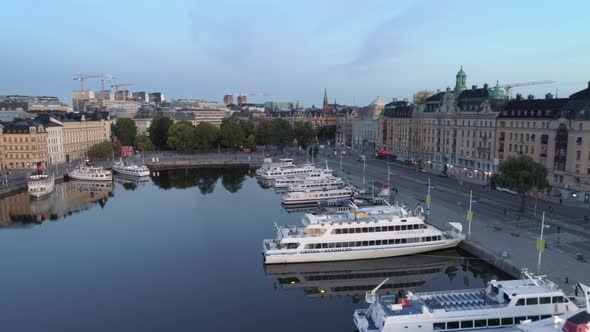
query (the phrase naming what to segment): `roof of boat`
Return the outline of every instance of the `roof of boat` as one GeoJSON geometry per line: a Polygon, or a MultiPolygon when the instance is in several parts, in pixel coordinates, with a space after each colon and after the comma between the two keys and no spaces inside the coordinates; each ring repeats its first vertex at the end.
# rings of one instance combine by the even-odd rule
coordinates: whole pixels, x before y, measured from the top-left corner
{"type": "Polygon", "coordinates": [[[370,207],[366,207],[355,209],[348,213],[318,214],[320,215],[309,214],[305,214],[302,221],[304,224],[337,223],[356,221],[361,221],[365,222],[367,221],[390,220],[396,218],[408,218],[413,216],[403,208],[398,206],[372,206],[370,207]]]}
{"type": "Polygon", "coordinates": [[[510,280],[495,281],[495,280],[490,281],[491,284],[495,285],[506,293],[512,295],[523,295],[544,294],[554,292],[558,292],[563,293],[558,286],[554,283],[542,277],[534,277],[532,280],[528,278],[524,279],[510,280]]]}

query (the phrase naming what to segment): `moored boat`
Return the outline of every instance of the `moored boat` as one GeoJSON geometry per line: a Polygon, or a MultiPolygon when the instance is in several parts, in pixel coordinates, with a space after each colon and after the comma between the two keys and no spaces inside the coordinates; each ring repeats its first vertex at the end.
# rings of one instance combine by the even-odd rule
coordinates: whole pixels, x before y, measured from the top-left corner
{"type": "Polygon", "coordinates": [[[49,194],[54,191],[55,183],[55,179],[54,174],[47,171],[44,167],[42,163],[38,163],[36,172],[30,175],[27,180],[27,186],[28,192],[31,196],[36,197],[41,197],[49,194]]]}
{"type": "Polygon", "coordinates": [[[81,164],[76,168],[72,171],[68,173],[68,176],[73,179],[91,181],[112,181],[112,173],[110,170],[106,170],[102,167],[95,167],[90,161],[86,160],[83,164],[81,164]]]}
{"type": "Polygon", "coordinates": [[[113,171],[119,174],[135,177],[144,177],[150,175],[150,170],[144,165],[137,165],[130,163],[126,161],[120,160],[120,161],[113,163],[113,171]]]}

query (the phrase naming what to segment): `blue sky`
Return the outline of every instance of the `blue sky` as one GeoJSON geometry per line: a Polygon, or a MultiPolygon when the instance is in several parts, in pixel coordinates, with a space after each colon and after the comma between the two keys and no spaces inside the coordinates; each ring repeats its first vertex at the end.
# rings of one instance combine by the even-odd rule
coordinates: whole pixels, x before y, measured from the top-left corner
{"type": "MultiPolygon", "coordinates": [[[[0,94],[56,95],[69,101],[71,91],[80,86],[72,77],[75,73],[107,73],[117,77],[120,83],[134,82],[133,91],[161,91],[168,97],[187,97],[221,100],[224,93],[263,92],[272,95],[254,100],[300,101],[308,106],[321,104],[325,87],[331,101],[364,106],[378,95],[385,99],[410,97],[418,89],[443,89],[454,84],[454,77],[460,66],[466,71],[468,85],[500,82],[504,83],[551,79],[559,83],[523,88],[514,91],[539,96],[558,90],[562,97],[586,87],[590,78],[589,1],[516,1],[324,0],[271,1],[253,0],[221,0],[115,1],[105,0],[55,1],[3,0],[1,26],[3,47],[0,53],[0,94]]],[[[86,87],[98,89],[99,81],[90,81],[86,87]]]]}

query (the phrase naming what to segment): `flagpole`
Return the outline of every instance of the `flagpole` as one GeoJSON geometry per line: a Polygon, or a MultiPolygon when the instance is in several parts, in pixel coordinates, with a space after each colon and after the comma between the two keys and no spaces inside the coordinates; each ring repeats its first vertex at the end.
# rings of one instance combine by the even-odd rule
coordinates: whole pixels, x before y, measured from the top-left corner
{"type": "Polygon", "coordinates": [[[430,178],[428,178],[428,187],[426,200],[427,208],[427,220],[430,221],[430,217],[429,219],[430,213],[430,199],[431,201],[430,194],[430,178]]]}
{"type": "Polygon", "coordinates": [[[472,190],[470,190],[469,207],[468,227],[468,234],[469,238],[471,234],[471,224],[473,216],[472,211],[472,190]]]}

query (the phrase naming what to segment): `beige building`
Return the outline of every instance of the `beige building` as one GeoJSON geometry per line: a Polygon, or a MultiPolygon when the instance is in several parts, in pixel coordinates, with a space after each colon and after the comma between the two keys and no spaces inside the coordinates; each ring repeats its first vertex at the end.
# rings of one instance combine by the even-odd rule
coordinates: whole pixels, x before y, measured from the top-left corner
{"type": "Polygon", "coordinates": [[[110,140],[111,134],[111,120],[107,117],[103,117],[96,115],[73,114],[68,116],[63,117],[51,118],[51,122],[63,126],[64,148],[65,161],[68,162],[85,158],[90,147],[99,143],[110,140]]]}
{"type": "Polygon", "coordinates": [[[44,126],[34,121],[26,120],[4,124],[2,131],[4,163],[5,168],[12,169],[35,169],[36,163],[41,161],[48,162],[47,134],[44,126]]]}

